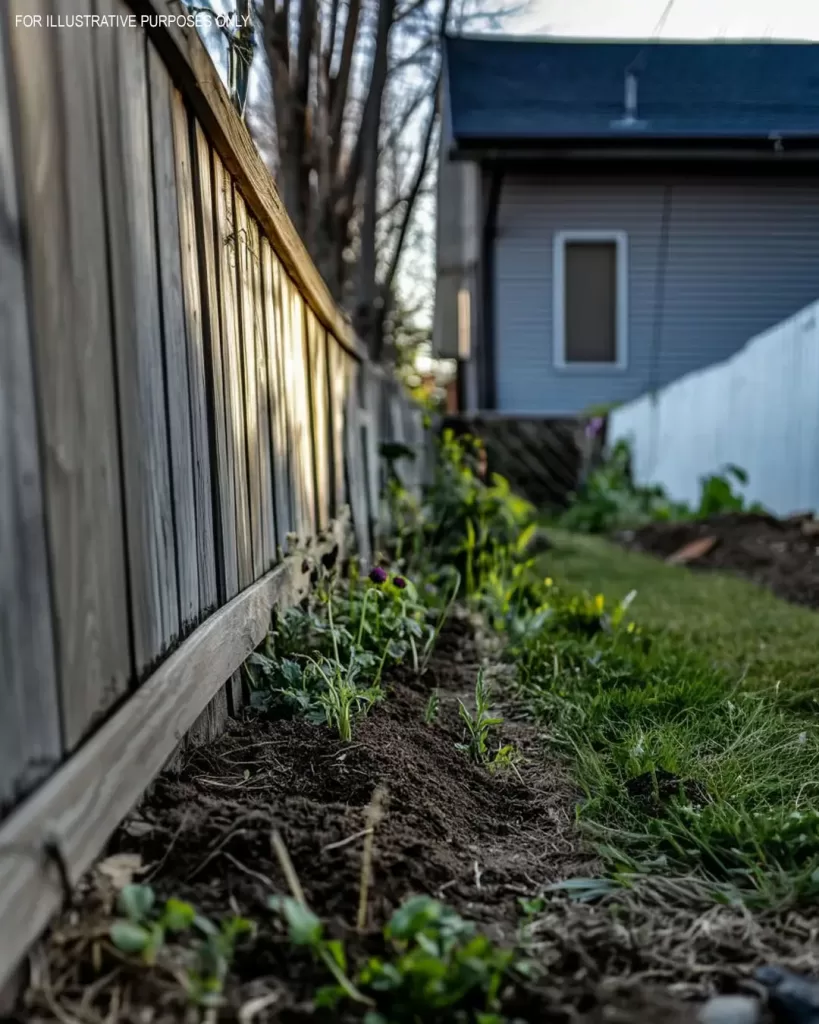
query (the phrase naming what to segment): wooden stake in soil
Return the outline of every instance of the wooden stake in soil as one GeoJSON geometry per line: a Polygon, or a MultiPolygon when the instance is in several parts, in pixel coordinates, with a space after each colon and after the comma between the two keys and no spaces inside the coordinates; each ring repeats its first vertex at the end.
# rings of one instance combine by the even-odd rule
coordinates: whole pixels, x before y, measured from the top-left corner
{"type": "Polygon", "coordinates": [[[363,931],[366,923],[369,887],[372,879],[371,869],[372,864],[375,830],[383,817],[383,805],[387,795],[385,787],[379,785],[375,790],[366,814],[366,833],[363,852],[360,885],[360,892],[357,921],[357,927],[359,931],[363,931]]]}

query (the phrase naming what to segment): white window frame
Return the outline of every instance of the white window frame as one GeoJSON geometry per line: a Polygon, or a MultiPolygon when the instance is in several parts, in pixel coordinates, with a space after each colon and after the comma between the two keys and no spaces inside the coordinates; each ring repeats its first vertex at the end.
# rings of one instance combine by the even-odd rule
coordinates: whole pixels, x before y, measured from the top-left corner
{"type": "Polygon", "coordinates": [[[628,368],[628,237],[626,231],[610,230],[568,230],[556,232],[554,236],[553,261],[553,354],[555,367],[562,370],[585,373],[620,372],[628,368]],[[614,242],[616,246],[616,309],[615,342],[616,359],[612,362],[574,362],[566,359],[565,313],[565,256],[566,244],[572,242],[614,242]]]}

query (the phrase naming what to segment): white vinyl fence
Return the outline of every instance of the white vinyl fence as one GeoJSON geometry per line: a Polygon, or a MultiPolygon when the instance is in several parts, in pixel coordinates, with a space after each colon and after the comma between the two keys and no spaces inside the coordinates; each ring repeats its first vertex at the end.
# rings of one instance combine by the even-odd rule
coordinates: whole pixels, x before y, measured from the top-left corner
{"type": "Polygon", "coordinates": [[[636,483],[660,483],[673,499],[695,504],[699,496],[699,478],[730,463],[743,467],[750,476],[745,495],[779,515],[819,509],[819,301],[753,339],[728,360],[684,377],[653,395],[647,395],[615,410],[609,418],[609,441],[631,440],[636,483]]]}

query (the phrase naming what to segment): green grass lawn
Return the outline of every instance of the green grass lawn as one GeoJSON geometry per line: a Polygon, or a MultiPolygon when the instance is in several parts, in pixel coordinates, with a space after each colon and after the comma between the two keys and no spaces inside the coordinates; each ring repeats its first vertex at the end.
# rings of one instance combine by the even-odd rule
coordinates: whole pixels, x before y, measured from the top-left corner
{"type": "Polygon", "coordinates": [[[726,672],[746,680],[749,686],[809,689],[819,691],[819,612],[790,605],[750,582],[717,573],[696,572],[682,567],[669,566],[652,557],[626,551],[600,538],[567,533],[550,528],[547,534],[555,547],[543,557],[540,568],[569,589],[582,589],[618,600],[634,589],[638,594],[631,608],[633,619],[648,630],[707,652],[726,672]]]}
{"type": "Polygon", "coordinates": [[[526,636],[516,655],[519,683],[534,716],[543,723],[552,744],[564,752],[585,795],[579,814],[611,869],[679,876],[692,872],[744,900],[770,906],[817,899],[819,889],[819,615],[784,603],[747,582],[714,574],[698,573],[625,551],[602,540],[549,529],[554,547],[543,555],[538,568],[556,584],[545,588],[551,612],[543,628],[526,636]],[[638,592],[623,620],[607,618],[630,591],[638,592]]]}

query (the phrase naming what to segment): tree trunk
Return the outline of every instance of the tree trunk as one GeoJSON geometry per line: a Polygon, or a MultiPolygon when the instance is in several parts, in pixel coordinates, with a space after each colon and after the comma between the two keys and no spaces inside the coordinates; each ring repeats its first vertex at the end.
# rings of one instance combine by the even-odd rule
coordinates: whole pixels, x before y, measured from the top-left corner
{"type": "Polygon", "coordinates": [[[373,359],[380,358],[381,341],[379,327],[382,323],[381,310],[382,305],[376,278],[376,233],[379,137],[382,103],[387,76],[389,35],[394,16],[395,0],[380,0],[372,76],[362,121],[360,138],[362,198],[362,213],[357,293],[354,320],[354,324],[361,341],[365,344],[373,359]]]}

